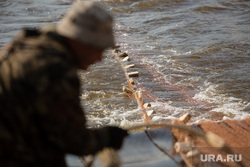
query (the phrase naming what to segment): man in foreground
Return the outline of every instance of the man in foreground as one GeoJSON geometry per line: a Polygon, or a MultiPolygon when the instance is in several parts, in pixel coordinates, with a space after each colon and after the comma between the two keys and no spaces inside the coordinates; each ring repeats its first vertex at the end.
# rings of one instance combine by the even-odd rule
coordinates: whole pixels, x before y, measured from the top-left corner
{"type": "Polygon", "coordinates": [[[126,131],[116,127],[105,127],[100,129],[90,130],[85,127],[86,122],[84,113],[81,107],[79,98],[80,88],[79,80],[77,76],[77,69],[86,70],[89,65],[101,60],[103,51],[107,48],[114,46],[114,42],[112,26],[112,17],[103,9],[94,3],[86,2],[79,2],[74,4],[72,8],[57,26],[51,26],[38,29],[28,29],[24,30],[14,39],[12,43],[3,50],[0,59],[0,166],[6,166],[10,167],[15,166],[66,166],[64,156],[68,153],[78,155],[83,155],[94,154],[106,147],[110,147],[116,149],[120,148],[123,140],[127,133],[126,131]]]}

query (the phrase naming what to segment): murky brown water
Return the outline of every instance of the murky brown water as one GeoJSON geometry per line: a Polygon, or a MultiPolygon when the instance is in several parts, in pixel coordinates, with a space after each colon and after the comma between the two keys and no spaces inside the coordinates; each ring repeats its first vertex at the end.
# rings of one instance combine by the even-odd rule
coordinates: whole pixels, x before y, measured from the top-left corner
{"type": "MultiPolygon", "coordinates": [[[[128,53],[131,58],[131,63],[137,64],[135,70],[140,71],[140,77],[136,79],[142,86],[159,99],[155,101],[148,99],[156,112],[152,120],[166,120],[177,117],[185,112],[192,113],[194,121],[213,120],[218,120],[227,118],[240,119],[249,115],[250,80],[249,33],[250,26],[249,7],[249,1],[219,0],[208,1],[180,0],[143,0],[139,1],[129,0],[101,0],[101,4],[115,16],[115,31],[117,43],[121,45],[121,50],[128,53]]],[[[106,52],[104,61],[91,67],[89,71],[80,73],[83,83],[84,91],[80,97],[88,115],[90,126],[102,126],[108,124],[124,125],[130,123],[142,121],[138,106],[121,91],[122,87],[127,85],[123,72],[118,63],[112,57],[112,53],[106,52]]],[[[40,1],[33,1],[29,0],[21,1],[7,0],[9,1],[0,1],[0,30],[1,36],[0,47],[4,46],[22,27],[37,27],[58,22],[72,2],[66,0],[40,1]]]]}
{"type": "MultiPolygon", "coordinates": [[[[148,0],[144,1],[118,1],[102,0],[103,4],[116,16],[116,33],[117,41],[121,46],[121,50],[127,52],[132,59],[130,63],[135,63],[137,68],[132,70],[138,70],[141,76],[137,79],[140,84],[159,99],[153,102],[148,99],[152,104],[153,108],[156,112],[152,119],[156,121],[175,118],[186,112],[192,114],[194,121],[200,121],[211,120],[215,121],[228,118],[235,119],[242,119],[249,115],[250,104],[249,101],[250,80],[249,33],[249,1],[174,1],[160,0],[152,1],[148,0]]],[[[98,75],[98,78],[87,82],[84,87],[89,91],[83,94],[83,98],[88,100],[87,105],[90,110],[101,111],[89,116],[95,125],[99,120],[99,124],[107,123],[123,125],[129,122],[142,122],[137,105],[121,93],[121,87],[127,85],[118,64],[111,58],[107,58],[103,64],[95,65],[90,72],[83,74],[84,78],[98,75]],[[101,73],[103,69],[108,72],[101,73]]]]}
{"type": "MultiPolygon", "coordinates": [[[[157,112],[151,117],[153,121],[166,120],[178,117],[184,113],[189,112],[193,117],[194,122],[209,120],[215,121],[225,119],[242,119],[250,115],[250,42],[250,4],[248,0],[207,0],[203,1],[193,0],[100,0],[100,3],[115,16],[115,27],[116,41],[121,46],[121,50],[128,53],[131,58],[131,62],[137,66],[134,70],[140,71],[140,77],[136,79],[147,91],[159,98],[156,100],[144,99],[152,103],[152,108],[157,112]]],[[[109,124],[123,126],[143,121],[137,103],[132,101],[122,92],[122,87],[127,85],[123,72],[118,62],[113,58],[111,52],[106,52],[104,61],[93,66],[86,72],[79,72],[79,76],[82,78],[84,91],[80,97],[89,119],[89,126],[101,126],[109,124]]],[[[72,1],[66,0],[48,0],[38,1],[24,0],[20,1],[10,0],[0,0],[0,47],[4,46],[23,27],[39,27],[44,25],[57,23],[69,7],[72,1]]]]}
{"type": "MultiPolygon", "coordinates": [[[[250,51],[250,27],[249,0],[211,0],[207,1],[189,0],[114,0],[103,0],[99,2],[115,16],[115,27],[116,41],[121,46],[121,50],[128,53],[131,58],[131,63],[136,64],[135,70],[140,71],[140,77],[136,79],[143,87],[158,98],[158,100],[144,99],[152,103],[152,107],[157,112],[152,116],[152,120],[166,120],[177,117],[186,112],[192,114],[194,121],[214,120],[214,121],[228,118],[235,119],[241,119],[249,116],[250,102],[250,51]]],[[[83,91],[81,98],[88,117],[90,126],[100,126],[111,124],[123,126],[142,121],[137,103],[132,101],[122,92],[122,87],[127,85],[123,72],[118,62],[113,59],[111,52],[106,52],[104,61],[91,67],[88,72],[78,73],[83,81],[83,91]]],[[[23,27],[36,27],[57,23],[72,3],[68,0],[52,0],[36,1],[26,0],[20,1],[8,0],[0,0],[0,47],[4,46],[23,27]]]]}

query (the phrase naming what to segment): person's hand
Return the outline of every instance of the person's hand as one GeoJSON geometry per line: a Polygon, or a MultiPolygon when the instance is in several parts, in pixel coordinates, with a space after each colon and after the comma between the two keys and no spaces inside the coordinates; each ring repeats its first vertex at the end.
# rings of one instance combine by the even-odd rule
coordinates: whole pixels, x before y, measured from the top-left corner
{"type": "Polygon", "coordinates": [[[123,140],[127,135],[128,137],[128,133],[127,131],[117,127],[108,126],[110,127],[104,127],[107,128],[109,137],[109,141],[107,147],[111,147],[117,150],[121,148],[123,141],[123,140]]]}

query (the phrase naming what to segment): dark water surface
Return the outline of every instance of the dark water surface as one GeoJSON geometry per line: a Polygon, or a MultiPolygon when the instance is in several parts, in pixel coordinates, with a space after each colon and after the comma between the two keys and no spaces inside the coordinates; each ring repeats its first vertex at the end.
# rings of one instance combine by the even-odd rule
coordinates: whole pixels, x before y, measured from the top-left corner
{"type": "MultiPolygon", "coordinates": [[[[150,101],[155,112],[152,116],[152,121],[167,120],[178,117],[184,113],[189,112],[193,117],[193,122],[197,122],[209,120],[216,121],[224,119],[242,119],[250,115],[250,30],[250,4],[248,0],[150,0],[100,0],[103,6],[113,14],[116,22],[114,26],[117,43],[121,46],[121,50],[128,53],[131,58],[131,62],[137,66],[134,70],[140,71],[140,77],[136,79],[144,89],[156,96],[158,100],[144,99],[150,101]]],[[[132,125],[142,121],[138,105],[126,96],[122,91],[122,87],[127,85],[123,72],[118,62],[112,57],[112,53],[107,52],[104,57],[104,61],[92,66],[88,72],[79,72],[79,76],[82,78],[84,90],[80,97],[87,114],[90,126],[116,125],[123,126],[132,125]]],[[[0,45],[1,49],[23,27],[38,27],[49,24],[56,24],[73,2],[68,0],[44,0],[40,1],[24,0],[19,1],[13,0],[0,0],[0,45]]],[[[79,162],[73,160],[72,163],[78,166],[79,162]]]]}
{"type": "MultiPolygon", "coordinates": [[[[213,121],[229,118],[240,119],[249,116],[250,102],[250,51],[250,37],[249,32],[250,28],[249,1],[245,0],[208,0],[204,1],[192,0],[117,0],[101,0],[102,5],[114,15],[116,40],[123,52],[127,52],[131,58],[131,63],[137,64],[135,70],[140,71],[140,77],[136,79],[142,86],[159,99],[154,101],[148,99],[152,104],[152,108],[157,112],[152,116],[152,120],[166,120],[177,117],[186,112],[192,114],[194,121],[214,120],[213,121]]],[[[111,53],[107,51],[103,62],[92,66],[88,72],[79,73],[83,81],[83,87],[84,91],[80,97],[88,115],[90,126],[112,124],[124,126],[128,124],[142,121],[137,103],[131,101],[121,90],[122,86],[126,86],[126,80],[118,62],[113,59],[111,53]]],[[[56,24],[68,9],[72,1],[66,0],[50,0],[38,1],[24,0],[20,1],[8,0],[2,1],[0,3],[0,47],[4,46],[23,27],[38,27],[49,24],[56,24]]]]}
{"type": "MultiPolygon", "coordinates": [[[[178,1],[156,0],[132,1],[102,0],[103,4],[113,13],[116,19],[116,31],[117,43],[121,45],[121,50],[127,52],[140,73],[140,77],[137,79],[142,86],[160,99],[151,103],[153,108],[156,112],[153,116],[152,120],[166,120],[178,117],[185,112],[192,114],[194,121],[200,121],[211,120],[215,121],[229,118],[234,119],[242,119],[249,115],[250,104],[249,99],[250,95],[249,91],[250,85],[250,59],[249,55],[250,41],[249,31],[250,27],[249,6],[249,1],[178,1]]],[[[96,114],[91,113],[89,117],[100,124],[107,123],[122,125],[132,122],[141,122],[140,114],[136,103],[132,103],[121,91],[121,87],[127,84],[122,77],[122,71],[118,68],[118,64],[111,59],[106,59],[104,64],[99,64],[94,66],[89,73],[85,73],[83,77],[90,77],[97,75],[98,79],[89,80],[85,87],[88,91],[84,93],[82,98],[89,100],[89,110],[97,111],[96,114]]]]}
{"type": "MultiPolygon", "coordinates": [[[[116,40],[123,52],[127,52],[131,58],[131,62],[137,66],[134,70],[140,71],[140,77],[136,79],[144,88],[158,98],[157,100],[145,99],[150,102],[155,112],[152,116],[152,121],[167,120],[178,117],[184,113],[189,112],[193,117],[194,122],[210,120],[216,121],[224,119],[242,119],[250,115],[250,13],[250,4],[248,0],[147,0],[100,0],[103,6],[115,16],[115,30],[116,40]]],[[[123,126],[131,125],[142,121],[138,105],[126,96],[122,91],[122,87],[127,85],[123,72],[118,62],[112,57],[112,53],[107,52],[104,57],[104,61],[92,66],[88,72],[79,72],[79,76],[82,78],[84,90],[80,97],[86,110],[89,126],[101,126],[109,124],[123,126]]],[[[49,24],[56,24],[70,6],[72,1],[66,0],[45,0],[41,1],[23,0],[19,1],[13,0],[0,0],[0,45],[1,49],[23,27],[38,27],[49,24]]]]}

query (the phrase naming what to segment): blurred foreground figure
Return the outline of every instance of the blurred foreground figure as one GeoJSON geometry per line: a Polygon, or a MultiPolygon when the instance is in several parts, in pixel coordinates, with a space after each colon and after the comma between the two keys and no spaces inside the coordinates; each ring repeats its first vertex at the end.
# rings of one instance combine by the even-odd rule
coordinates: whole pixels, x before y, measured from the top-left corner
{"type": "Polygon", "coordinates": [[[86,155],[95,153],[106,147],[118,149],[122,146],[123,138],[128,135],[126,131],[116,127],[105,127],[100,129],[90,130],[85,127],[86,122],[83,110],[80,105],[79,94],[80,89],[79,80],[77,76],[77,69],[86,70],[89,65],[101,60],[103,51],[107,48],[114,46],[114,40],[112,26],[112,17],[103,9],[94,3],[86,2],[79,2],[74,4],[67,14],[58,25],[54,26],[44,27],[40,29],[24,29],[13,41],[10,45],[5,47],[1,52],[0,61],[0,167],[15,167],[19,166],[32,167],[48,167],[46,166],[61,167],[66,166],[65,159],[65,154],[86,155]]]}

